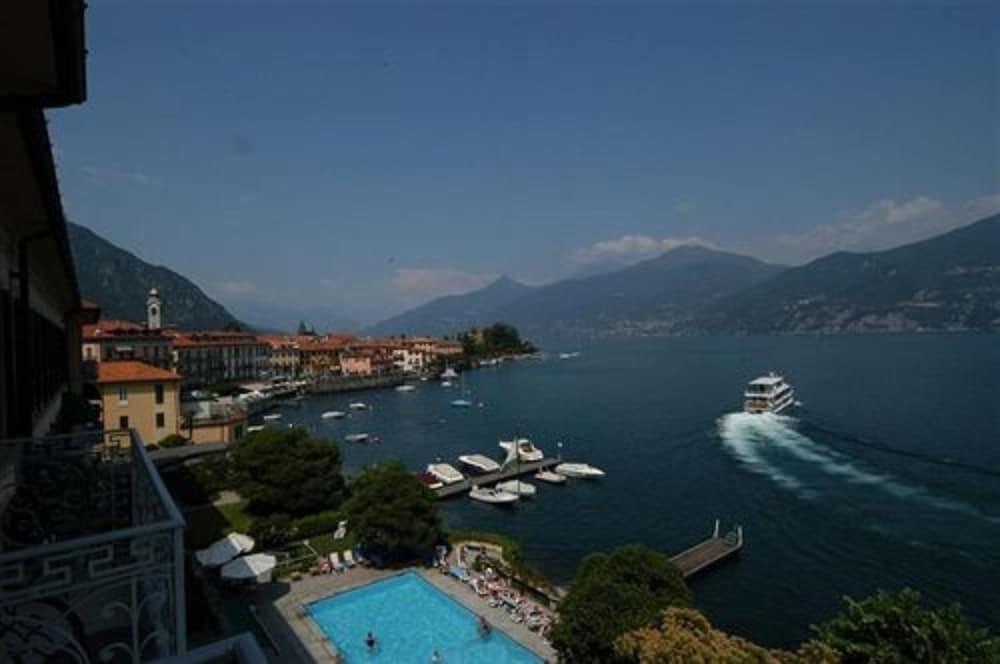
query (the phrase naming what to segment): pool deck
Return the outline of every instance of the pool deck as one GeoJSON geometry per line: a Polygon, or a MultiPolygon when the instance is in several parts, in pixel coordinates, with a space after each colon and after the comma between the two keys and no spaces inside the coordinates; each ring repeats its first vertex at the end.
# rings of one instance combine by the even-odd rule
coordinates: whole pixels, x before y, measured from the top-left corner
{"type": "Polygon", "coordinates": [[[287,662],[295,660],[305,662],[340,662],[334,647],[308,615],[304,608],[307,604],[404,572],[416,572],[437,588],[457,601],[475,614],[485,616],[491,623],[544,661],[557,662],[556,653],[546,641],[522,624],[515,623],[503,609],[491,607],[474,593],[469,586],[436,570],[409,568],[405,570],[379,570],[362,567],[357,567],[342,574],[305,577],[299,581],[268,584],[255,591],[251,600],[256,606],[257,616],[278,646],[280,653],[270,659],[274,662],[287,662]]]}

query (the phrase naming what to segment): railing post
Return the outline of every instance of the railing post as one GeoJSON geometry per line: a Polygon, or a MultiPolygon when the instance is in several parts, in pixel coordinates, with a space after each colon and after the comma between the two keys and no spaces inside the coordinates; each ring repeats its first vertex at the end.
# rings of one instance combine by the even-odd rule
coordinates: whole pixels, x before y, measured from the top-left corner
{"type": "Polygon", "coordinates": [[[175,591],[174,595],[175,601],[175,627],[177,651],[175,655],[183,655],[187,651],[186,627],[185,567],[183,533],[183,528],[178,527],[173,530],[174,558],[175,570],[174,575],[175,591]]]}

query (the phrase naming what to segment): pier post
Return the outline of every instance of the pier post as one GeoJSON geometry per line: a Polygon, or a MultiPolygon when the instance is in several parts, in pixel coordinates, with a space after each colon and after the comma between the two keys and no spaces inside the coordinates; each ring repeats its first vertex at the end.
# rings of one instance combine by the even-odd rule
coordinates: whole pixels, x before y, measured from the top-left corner
{"type": "Polygon", "coordinates": [[[713,539],[714,538],[718,539],[717,538],[719,537],[720,527],[720,523],[719,519],[715,519],[713,539]]]}

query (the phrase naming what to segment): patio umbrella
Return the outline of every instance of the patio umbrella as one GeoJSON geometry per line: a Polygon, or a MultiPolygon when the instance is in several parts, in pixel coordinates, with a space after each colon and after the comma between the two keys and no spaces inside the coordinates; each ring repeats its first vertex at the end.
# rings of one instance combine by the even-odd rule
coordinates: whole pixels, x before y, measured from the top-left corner
{"type": "Polygon", "coordinates": [[[240,557],[228,563],[222,567],[221,574],[223,578],[233,580],[243,580],[254,579],[259,583],[269,582],[277,562],[275,556],[267,554],[253,554],[240,557]]]}
{"type": "Polygon", "coordinates": [[[225,537],[215,542],[205,549],[198,551],[195,555],[199,563],[205,567],[217,567],[223,565],[239,555],[251,551],[254,546],[254,539],[239,533],[231,533],[225,537]]]}

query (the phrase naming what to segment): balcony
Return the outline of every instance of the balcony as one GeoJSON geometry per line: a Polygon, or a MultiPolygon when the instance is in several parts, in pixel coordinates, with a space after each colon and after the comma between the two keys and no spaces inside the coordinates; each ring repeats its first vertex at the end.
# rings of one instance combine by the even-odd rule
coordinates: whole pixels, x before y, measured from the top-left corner
{"type": "Polygon", "coordinates": [[[186,652],[183,539],[184,520],[166,490],[141,441],[133,432],[121,430],[0,441],[0,660],[20,662],[66,661],[81,662],[136,662],[175,656],[186,652]]]}

